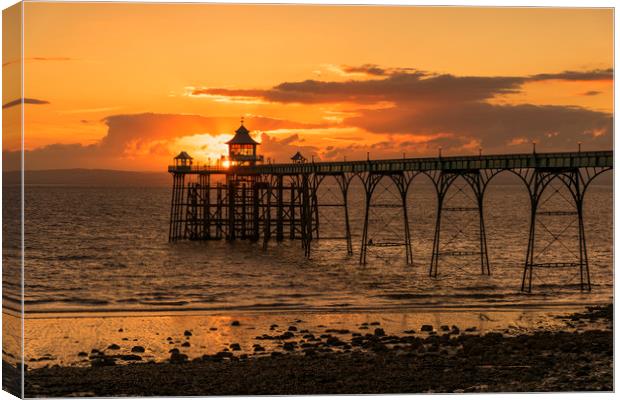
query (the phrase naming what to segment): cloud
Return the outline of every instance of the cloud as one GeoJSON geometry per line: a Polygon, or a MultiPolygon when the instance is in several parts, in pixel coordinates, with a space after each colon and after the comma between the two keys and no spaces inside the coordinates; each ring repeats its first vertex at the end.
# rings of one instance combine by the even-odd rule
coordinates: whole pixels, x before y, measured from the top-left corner
{"type": "Polygon", "coordinates": [[[501,94],[516,93],[524,82],[524,78],[514,77],[459,77],[447,74],[428,77],[422,72],[411,72],[391,75],[382,79],[362,80],[351,80],[343,82],[308,80],[297,82],[284,82],[268,90],[255,90],[206,88],[194,90],[194,94],[206,94],[250,97],[254,97],[273,102],[310,104],[317,103],[342,103],[346,102],[362,104],[369,104],[385,101],[407,102],[458,101],[472,101],[488,99],[501,94]]]}
{"type": "Polygon", "coordinates": [[[265,159],[270,158],[278,163],[286,163],[291,162],[290,157],[298,151],[302,153],[306,158],[310,159],[315,155],[318,159],[320,150],[318,147],[306,145],[303,140],[297,133],[280,139],[276,138],[269,134],[263,133],[261,137],[260,153],[264,155],[265,159]]]}
{"type": "Polygon", "coordinates": [[[336,67],[334,67],[344,75],[356,75],[379,76],[384,76],[401,74],[406,73],[411,73],[415,72],[424,75],[424,73],[413,68],[387,68],[381,67],[375,64],[365,64],[358,66],[349,66],[345,65],[336,67]]]}
{"type": "MultiPolygon", "coordinates": [[[[83,168],[117,168],[122,167],[133,170],[132,160],[143,157],[141,165],[148,161],[153,168],[161,167],[162,160],[172,155],[173,150],[168,151],[168,146],[177,139],[189,136],[204,134],[218,135],[224,133],[233,133],[241,121],[236,117],[209,117],[198,115],[144,113],[136,114],[111,115],[102,120],[107,126],[107,134],[97,143],[91,145],[71,144],[54,144],[31,150],[25,151],[26,169],[83,168]]],[[[254,131],[267,131],[281,129],[315,129],[326,125],[308,124],[262,116],[245,116],[245,125],[254,131]]],[[[19,157],[19,152],[3,152],[7,159],[19,157]]],[[[268,142],[265,147],[277,146],[276,142],[268,142]]],[[[88,123],[87,119],[81,122],[88,123]]]]}
{"type": "MultiPolygon", "coordinates": [[[[74,59],[67,57],[30,57],[32,58],[27,58],[23,60],[25,61],[70,61],[74,59]]],[[[10,65],[19,63],[21,61],[18,59],[14,60],[11,60],[3,63],[2,66],[4,67],[10,65]]]]}
{"type": "Polygon", "coordinates": [[[346,119],[344,123],[360,127],[371,132],[415,135],[430,134],[451,134],[451,140],[462,139],[465,143],[475,139],[484,147],[502,151],[516,137],[526,137],[532,140],[537,140],[549,149],[566,149],[574,147],[577,140],[588,140],[595,141],[603,147],[611,147],[613,124],[613,117],[609,114],[577,107],[523,104],[517,105],[495,105],[481,102],[465,103],[432,109],[428,109],[420,113],[400,107],[383,110],[369,110],[359,116],[346,119]],[[595,132],[605,132],[596,138],[590,133],[595,132]],[[556,132],[559,134],[549,137],[548,132],[556,132]]]}
{"type": "Polygon", "coordinates": [[[580,94],[583,96],[594,96],[602,93],[601,91],[597,91],[593,90],[591,91],[587,91],[583,93],[580,94]]]}
{"type": "Polygon", "coordinates": [[[527,79],[531,81],[554,80],[579,81],[612,81],[614,77],[614,72],[612,68],[607,69],[598,69],[587,71],[566,71],[559,73],[549,73],[533,75],[527,79]]]}
{"type": "MultiPolygon", "coordinates": [[[[294,82],[283,82],[267,90],[247,89],[202,89],[205,91],[225,95],[255,97],[271,102],[309,104],[353,104],[355,116],[342,119],[342,126],[357,127],[373,133],[408,135],[415,138],[443,135],[441,141],[446,142],[451,140],[462,147],[475,143],[501,152],[517,138],[535,139],[541,141],[541,146],[556,150],[572,148],[578,140],[591,142],[604,148],[610,147],[612,142],[613,120],[612,114],[575,106],[519,104],[514,105],[492,104],[491,100],[499,96],[521,92],[526,82],[554,80],[577,81],[603,81],[613,79],[613,69],[600,69],[585,71],[567,71],[526,76],[457,76],[450,74],[432,74],[411,69],[383,68],[373,64],[367,64],[356,67],[343,67],[343,71],[351,73],[362,73],[373,78],[369,79],[352,79],[345,81],[329,81],[309,80],[294,82]]],[[[599,94],[592,91],[586,95],[599,94]]],[[[427,144],[437,143],[439,139],[427,144]]]]}
{"type": "Polygon", "coordinates": [[[49,102],[44,100],[37,99],[31,98],[25,98],[21,99],[21,98],[9,102],[3,105],[1,109],[8,109],[8,108],[22,104],[31,104],[38,105],[49,104],[49,102]]]}

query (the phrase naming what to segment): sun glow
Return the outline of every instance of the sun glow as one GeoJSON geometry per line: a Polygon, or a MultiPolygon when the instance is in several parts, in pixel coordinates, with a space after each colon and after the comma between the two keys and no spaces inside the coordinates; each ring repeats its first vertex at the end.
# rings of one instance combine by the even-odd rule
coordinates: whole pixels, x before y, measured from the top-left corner
{"type": "MultiPolygon", "coordinates": [[[[228,155],[228,145],[225,143],[233,137],[229,134],[212,135],[208,134],[198,134],[178,139],[177,142],[173,147],[183,149],[189,153],[194,159],[194,163],[202,165],[217,165],[222,157],[228,155]]],[[[228,166],[228,161],[223,161],[223,166],[227,168],[228,166]]]]}

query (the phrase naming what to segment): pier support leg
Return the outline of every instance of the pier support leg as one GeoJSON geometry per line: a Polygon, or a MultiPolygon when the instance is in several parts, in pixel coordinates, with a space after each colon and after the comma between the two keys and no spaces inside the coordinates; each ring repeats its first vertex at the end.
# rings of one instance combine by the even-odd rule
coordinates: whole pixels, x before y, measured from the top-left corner
{"type": "MultiPolygon", "coordinates": [[[[530,228],[522,281],[521,290],[530,293],[532,289],[532,281],[534,269],[541,270],[547,268],[579,268],[579,286],[581,291],[591,291],[591,287],[588,258],[583,216],[583,202],[585,191],[589,183],[600,171],[591,176],[577,168],[555,169],[536,168],[531,175],[524,174],[524,180],[528,186],[531,204],[530,228]],[[562,236],[575,222],[568,222],[560,232],[555,232],[550,229],[548,222],[542,222],[552,218],[576,218],[577,226],[577,241],[578,253],[574,260],[546,262],[544,260],[546,254],[549,258],[549,250],[554,242],[562,242],[562,236]],[[541,225],[544,230],[552,237],[540,250],[536,250],[537,233],[537,224],[541,225]],[[555,210],[547,210],[550,200],[555,196],[560,196],[560,202],[567,208],[555,210]],[[570,193],[570,196],[563,196],[558,188],[554,187],[554,182],[557,182],[570,193]],[[553,191],[543,200],[543,195],[548,189],[553,191]]],[[[566,256],[570,257],[571,250],[569,246],[563,245],[566,250],[566,256]]]]}
{"type": "Polygon", "coordinates": [[[236,187],[235,183],[231,180],[229,180],[228,185],[228,225],[227,240],[232,241],[236,239],[236,218],[235,214],[236,202],[236,187]]]}
{"type": "MultiPolygon", "coordinates": [[[[484,194],[489,181],[497,172],[491,171],[487,174],[475,169],[467,170],[454,170],[437,172],[434,176],[428,175],[435,185],[437,197],[437,206],[435,230],[429,275],[437,278],[439,261],[444,256],[464,256],[479,255],[481,275],[491,275],[489,262],[484,217],[484,194]],[[454,250],[442,250],[441,239],[442,218],[447,210],[453,213],[478,213],[478,249],[474,251],[454,250]],[[468,206],[446,207],[446,196],[453,182],[460,177],[466,182],[474,196],[475,207],[468,206]]],[[[464,227],[457,227],[458,231],[448,242],[454,241],[460,234],[464,234],[464,227]]],[[[457,188],[461,195],[466,195],[462,188],[457,188]]]]}
{"type": "Polygon", "coordinates": [[[284,199],[283,178],[282,174],[276,177],[277,191],[276,230],[276,240],[281,242],[284,238],[284,199]]]}
{"type": "Polygon", "coordinates": [[[350,184],[351,178],[346,176],[347,175],[343,174],[337,178],[338,185],[341,191],[343,202],[345,229],[345,237],[347,245],[347,255],[353,255],[352,240],[351,234],[349,214],[348,199],[348,191],[350,184]]]}

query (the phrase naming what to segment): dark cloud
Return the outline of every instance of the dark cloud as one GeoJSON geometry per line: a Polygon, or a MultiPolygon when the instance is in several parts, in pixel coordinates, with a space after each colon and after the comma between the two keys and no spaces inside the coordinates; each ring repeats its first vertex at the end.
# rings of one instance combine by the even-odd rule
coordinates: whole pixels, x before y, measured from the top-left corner
{"type": "Polygon", "coordinates": [[[383,79],[363,80],[351,80],[343,82],[336,82],[309,80],[298,82],[287,82],[280,84],[269,90],[244,90],[212,89],[200,89],[193,92],[197,94],[229,95],[233,97],[258,97],[268,101],[284,103],[335,103],[350,102],[362,104],[369,104],[385,101],[408,102],[457,102],[483,100],[502,94],[514,93],[518,91],[524,80],[523,78],[503,77],[458,77],[446,74],[429,77],[420,72],[414,72],[391,75],[383,79]]]}
{"type": "MultiPolygon", "coordinates": [[[[362,72],[375,78],[363,80],[331,81],[308,80],[297,82],[285,82],[266,90],[236,90],[234,94],[282,103],[355,103],[358,108],[354,110],[356,116],[345,119],[342,125],[358,127],[375,133],[409,135],[416,138],[418,143],[433,135],[443,135],[436,141],[450,142],[462,146],[475,142],[498,151],[506,151],[506,146],[534,139],[554,150],[572,148],[577,140],[588,141],[602,147],[610,147],[612,142],[612,114],[590,110],[582,107],[526,104],[508,105],[495,104],[490,101],[498,96],[520,92],[526,82],[550,80],[583,81],[607,80],[613,78],[613,69],[582,71],[566,71],[558,73],[516,77],[504,76],[481,77],[430,74],[417,71],[389,70],[373,64],[368,64],[357,67],[343,67],[344,72],[362,72]],[[376,104],[384,104],[377,110],[376,104]]],[[[204,89],[216,93],[226,95],[219,89],[204,89]]],[[[591,91],[587,95],[597,94],[591,91]]]]}
{"type": "Polygon", "coordinates": [[[552,80],[582,81],[590,81],[613,80],[614,72],[612,68],[607,69],[598,69],[587,71],[566,71],[559,73],[551,73],[532,75],[527,79],[531,81],[552,80]]]}
{"type": "Polygon", "coordinates": [[[22,104],[33,104],[37,105],[48,104],[50,103],[48,101],[30,98],[25,98],[21,99],[21,98],[9,102],[3,105],[1,109],[8,109],[8,108],[22,104]]]}
{"type": "Polygon", "coordinates": [[[389,74],[388,69],[382,68],[375,64],[364,64],[360,66],[341,66],[342,71],[346,73],[363,73],[369,75],[383,76],[389,74]]]}
{"type": "Polygon", "coordinates": [[[360,127],[372,132],[416,135],[443,134],[450,134],[453,141],[459,138],[463,141],[478,140],[483,147],[504,151],[509,144],[518,138],[525,138],[529,141],[536,140],[552,149],[564,149],[573,147],[577,140],[587,140],[594,141],[607,148],[611,146],[612,140],[613,120],[610,114],[577,107],[553,106],[543,106],[527,104],[515,105],[496,105],[478,102],[424,110],[420,113],[400,107],[380,110],[369,110],[359,116],[347,119],[343,123],[360,127]]]}
{"type": "Polygon", "coordinates": [[[603,92],[599,91],[591,90],[593,91],[588,91],[581,94],[583,96],[594,96],[602,93],[603,92]]]}

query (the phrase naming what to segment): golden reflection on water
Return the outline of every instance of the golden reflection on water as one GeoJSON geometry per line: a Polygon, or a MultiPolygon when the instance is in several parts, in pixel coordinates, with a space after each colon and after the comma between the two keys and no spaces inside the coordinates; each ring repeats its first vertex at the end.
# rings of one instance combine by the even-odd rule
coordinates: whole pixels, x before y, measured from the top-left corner
{"type": "MultiPolygon", "coordinates": [[[[293,325],[298,329],[294,340],[301,340],[300,330],[306,330],[318,336],[329,329],[345,329],[363,334],[375,332],[376,325],[367,325],[367,329],[362,329],[362,324],[378,322],[388,335],[405,335],[403,331],[416,330],[415,334],[424,335],[419,328],[424,324],[430,324],[440,333],[441,325],[457,325],[463,332],[466,328],[475,327],[477,332],[500,331],[511,334],[526,332],[535,329],[559,329],[564,327],[562,321],[551,316],[566,313],[555,311],[513,311],[425,311],[390,313],[345,313],[284,315],[280,314],[241,314],[233,316],[213,315],[157,315],[30,318],[25,320],[26,362],[31,369],[50,365],[68,365],[89,366],[88,357],[78,356],[80,352],[90,353],[94,349],[102,351],[109,355],[120,354],[132,354],[132,346],[144,346],[145,353],[138,353],[145,362],[167,360],[170,349],[177,348],[191,359],[225,350],[233,343],[238,343],[242,350],[236,354],[253,353],[253,343],[265,347],[265,355],[275,350],[280,351],[281,341],[257,340],[256,337],[264,334],[279,335],[293,325]],[[112,344],[120,346],[119,350],[106,349],[112,344]],[[232,326],[233,321],[239,321],[239,326],[232,326]],[[185,331],[190,331],[192,336],[184,336],[185,331]],[[270,330],[274,324],[279,326],[270,330]],[[186,348],[183,343],[190,343],[186,348]]],[[[352,334],[330,334],[350,339],[352,334]]]]}

